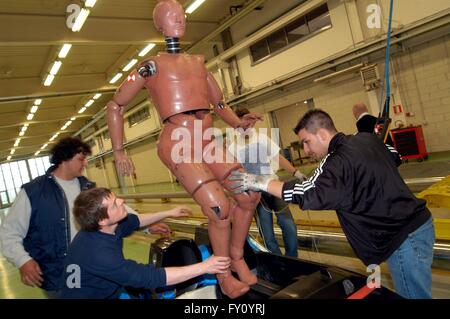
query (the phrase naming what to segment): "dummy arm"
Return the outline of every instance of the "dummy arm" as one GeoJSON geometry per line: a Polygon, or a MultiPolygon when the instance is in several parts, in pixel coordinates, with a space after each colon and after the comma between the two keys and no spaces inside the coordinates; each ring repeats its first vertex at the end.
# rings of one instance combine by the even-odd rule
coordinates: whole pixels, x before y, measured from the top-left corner
{"type": "Polygon", "coordinates": [[[134,167],[131,161],[125,154],[123,150],[124,129],[123,122],[124,107],[134,98],[143,87],[145,82],[145,79],[139,75],[137,71],[133,71],[117,90],[112,100],[108,102],[106,116],[111,139],[112,147],[115,160],[119,170],[122,174],[127,175],[133,174],[134,170],[134,167]]]}
{"type": "Polygon", "coordinates": [[[210,103],[214,106],[214,110],[216,114],[220,117],[229,125],[234,128],[241,128],[245,129],[252,126],[257,120],[262,120],[262,116],[257,114],[251,113],[246,115],[241,119],[237,116],[233,110],[223,101],[223,96],[222,92],[212,74],[209,71],[207,75],[208,91],[208,96],[210,103]]]}

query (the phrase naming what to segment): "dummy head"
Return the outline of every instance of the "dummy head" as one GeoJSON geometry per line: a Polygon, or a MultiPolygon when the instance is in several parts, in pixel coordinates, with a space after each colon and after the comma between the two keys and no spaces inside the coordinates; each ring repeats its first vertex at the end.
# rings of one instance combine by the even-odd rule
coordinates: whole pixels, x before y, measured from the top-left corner
{"type": "Polygon", "coordinates": [[[165,35],[163,36],[170,37],[179,38],[183,36],[185,32],[185,14],[182,6],[175,0],[162,0],[158,2],[153,11],[153,15],[154,23],[155,27],[165,35]]]}

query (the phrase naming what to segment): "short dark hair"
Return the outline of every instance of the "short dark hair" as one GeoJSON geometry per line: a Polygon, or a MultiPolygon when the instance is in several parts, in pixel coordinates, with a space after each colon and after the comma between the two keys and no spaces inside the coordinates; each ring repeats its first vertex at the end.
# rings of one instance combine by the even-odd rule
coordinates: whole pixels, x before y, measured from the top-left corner
{"type": "Polygon", "coordinates": [[[78,195],[74,202],[73,213],[76,220],[82,230],[91,231],[95,231],[99,230],[99,222],[104,219],[108,218],[107,207],[103,204],[103,200],[111,195],[111,190],[104,188],[94,188],[82,192],[78,195]]]}
{"type": "Polygon", "coordinates": [[[236,110],[236,112],[235,112],[238,117],[241,118],[245,115],[250,113],[250,111],[246,108],[243,108],[236,110]]]}
{"type": "Polygon", "coordinates": [[[329,114],[320,109],[314,109],[307,112],[299,121],[294,129],[295,134],[298,134],[299,131],[303,129],[307,130],[310,133],[315,134],[319,128],[323,128],[331,132],[337,132],[335,127],[333,121],[329,115],[329,114]]]}
{"type": "Polygon", "coordinates": [[[53,147],[50,152],[51,155],[50,162],[56,166],[56,167],[64,161],[71,160],[76,154],[81,153],[85,155],[91,155],[91,147],[87,144],[82,141],[78,138],[71,137],[67,137],[62,139],[55,145],[53,147]]]}

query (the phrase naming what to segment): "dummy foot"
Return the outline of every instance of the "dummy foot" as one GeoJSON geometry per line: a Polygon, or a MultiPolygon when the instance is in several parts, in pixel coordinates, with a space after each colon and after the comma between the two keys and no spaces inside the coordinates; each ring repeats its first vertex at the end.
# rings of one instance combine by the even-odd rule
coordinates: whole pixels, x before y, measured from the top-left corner
{"type": "Polygon", "coordinates": [[[228,272],[224,274],[218,274],[217,276],[222,293],[223,293],[229,297],[229,298],[234,299],[243,295],[248,292],[249,288],[250,287],[246,284],[238,280],[232,276],[231,272],[228,272]]]}
{"type": "Polygon", "coordinates": [[[243,258],[236,260],[231,259],[231,270],[237,273],[239,277],[240,280],[248,285],[253,285],[257,283],[257,279],[256,275],[252,273],[248,267],[248,266],[243,258]]]}

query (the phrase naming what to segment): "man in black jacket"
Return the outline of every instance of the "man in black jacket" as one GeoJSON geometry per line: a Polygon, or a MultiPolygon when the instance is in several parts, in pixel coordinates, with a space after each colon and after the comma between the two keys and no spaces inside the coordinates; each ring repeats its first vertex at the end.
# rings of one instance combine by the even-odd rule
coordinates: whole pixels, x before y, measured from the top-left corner
{"type": "Polygon", "coordinates": [[[387,148],[374,134],[362,133],[347,136],[337,131],[332,120],[326,112],[316,109],[306,113],[294,130],[300,139],[306,153],[317,159],[322,159],[313,176],[301,183],[295,182],[282,182],[246,173],[233,172],[231,179],[237,181],[233,187],[237,193],[248,190],[257,191],[266,191],[288,202],[299,204],[303,210],[336,210],[341,226],[357,256],[367,265],[387,262],[389,266],[396,291],[405,298],[431,298],[431,266],[433,258],[434,228],[430,212],[425,206],[425,201],[416,198],[407,187],[396,168],[401,162],[395,149],[391,147],[387,148]]]}
{"type": "MultiPolygon", "coordinates": [[[[370,114],[366,105],[362,102],[359,102],[354,105],[352,110],[354,116],[356,120],[356,124],[358,132],[362,132],[373,133],[378,118],[370,114]]],[[[386,140],[387,144],[394,146],[393,141],[389,133],[386,140]]]]}

